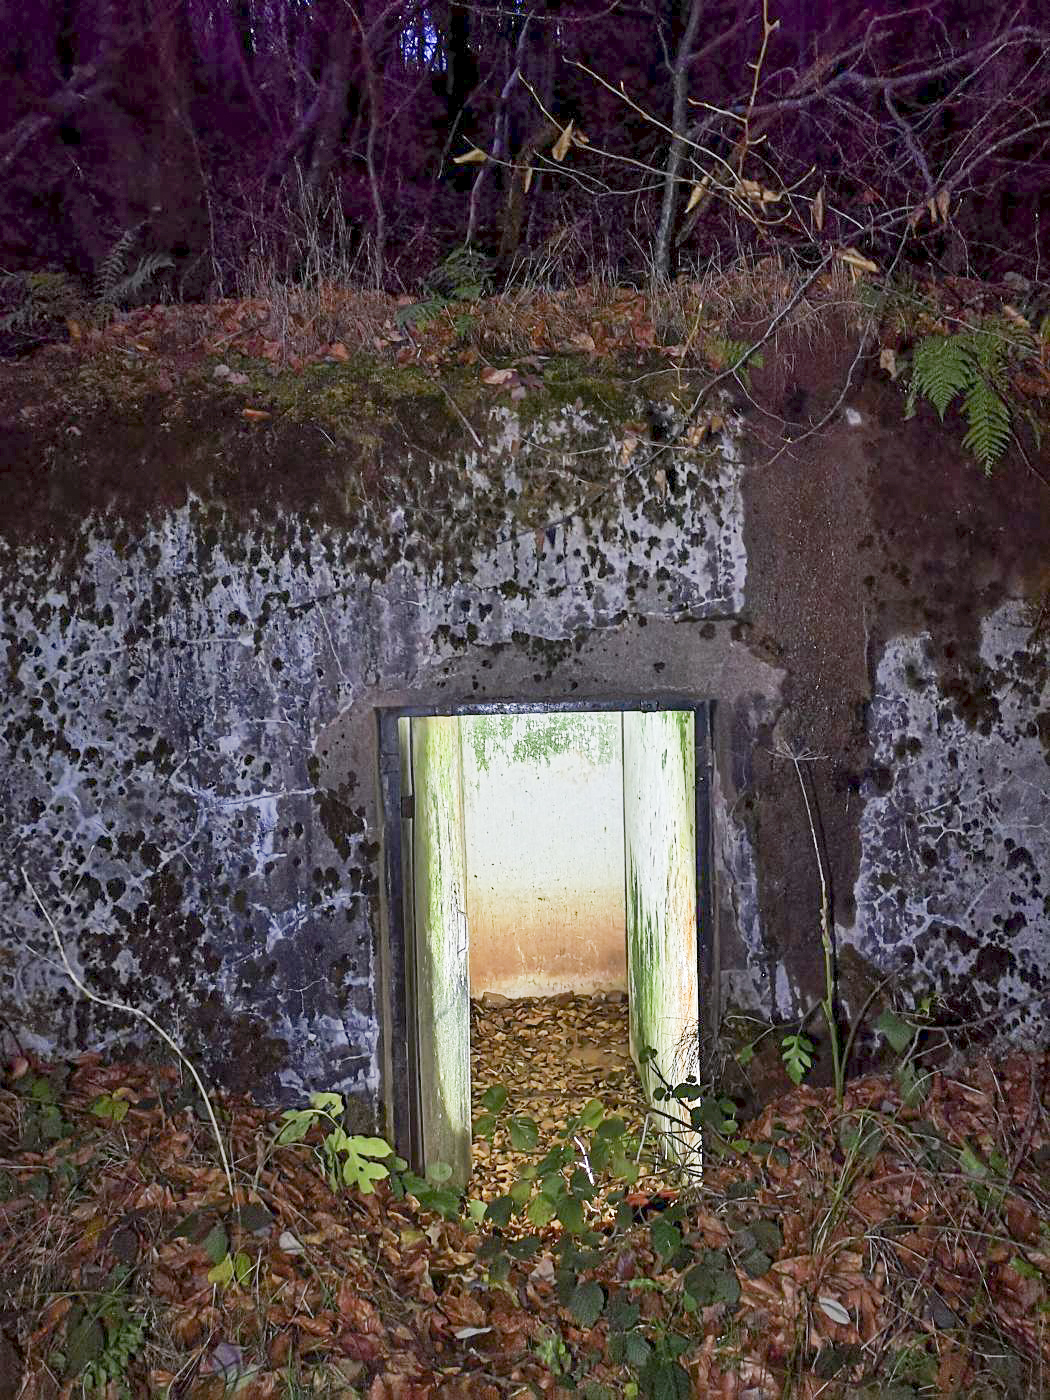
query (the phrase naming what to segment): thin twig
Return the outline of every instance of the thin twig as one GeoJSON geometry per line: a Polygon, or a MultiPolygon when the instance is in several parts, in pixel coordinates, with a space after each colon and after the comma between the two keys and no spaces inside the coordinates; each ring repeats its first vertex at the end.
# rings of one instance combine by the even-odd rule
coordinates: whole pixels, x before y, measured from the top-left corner
{"type": "Polygon", "coordinates": [[[842,1107],[844,1092],[844,1066],[836,1019],[834,954],[831,936],[829,890],[812,808],[800,764],[804,756],[785,749],[785,754],[793,763],[802,794],[809,828],[814,848],[821,892],[820,903],[820,927],[825,969],[825,997],[822,1003],[827,1024],[832,1055],[837,1107],[842,1107]]]}
{"type": "Polygon", "coordinates": [[[234,1181],[231,1167],[211,1100],[200,1074],[169,1033],[142,1009],[100,995],[89,988],[75,971],[70,961],[56,924],[23,866],[20,872],[29,891],[50,929],[65,971],[79,992],[89,1000],[101,1006],[141,1019],[154,1031],[175,1054],[191,1075],[203,1099],[233,1203],[236,1201],[234,1181]]]}

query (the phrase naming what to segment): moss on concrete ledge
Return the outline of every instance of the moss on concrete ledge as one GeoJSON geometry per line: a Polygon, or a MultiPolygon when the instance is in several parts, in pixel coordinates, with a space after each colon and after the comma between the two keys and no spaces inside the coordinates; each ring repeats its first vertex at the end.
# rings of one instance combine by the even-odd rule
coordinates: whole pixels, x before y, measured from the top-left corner
{"type": "Polygon", "coordinates": [[[447,573],[465,566],[481,540],[495,541],[509,530],[533,531],[566,514],[597,522],[616,513],[609,496],[629,462],[611,447],[621,440],[644,444],[646,402],[623,373],[570,355],[549,360],[514,399],[507,388],[483,384],[478,364],[436,368],[355,352],[344,361],[310,365],[297,372],[231,356],[217,379],[218,360],[195,362],[178,376],[167,368],[111,354],[80,360],[53,354],[28,363],[0,366],[0,431],[6,443],[0,536],[21,544],[34,539],[72,542],[88,516],[116,515],[130,530],[193,497],[215,514],[215,540],[246,523],[277,523],[285,531],[325,524],[343,527],[370,548],[353,562],[365,574],[377,578],[399,561],[447,573]],[[392,529],[402,541],[396,554],[388,547],[392,529]]]}

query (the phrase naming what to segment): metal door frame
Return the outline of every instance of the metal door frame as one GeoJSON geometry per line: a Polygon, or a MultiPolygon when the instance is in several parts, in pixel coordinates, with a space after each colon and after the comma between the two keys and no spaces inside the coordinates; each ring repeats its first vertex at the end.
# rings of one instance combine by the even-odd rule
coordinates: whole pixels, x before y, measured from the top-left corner
{"type": "Polygon", "coordinates": [[[714,1019],[708,1033],[717,1025],[718,935],[714,881],[711,803],[714,702],[670,694],[640,698],[522,702],[508,701],[421,704],[376,708],[378,749],[384,901],[382,930],[384,985],[381,1001],[379,1053],[383,1074],[382,1094],[387,1124],[396,1151],[417,1168],[421,1163],[420,1097],[423,1090],[416,1042],[412,929],[406,926],[403,823],[412,819],[411,798],[402,792],[402,759],[398,721],[415,717],[569,713],[691,711],[694,715],[695,775],[695,836],[698,985],[714,1019]]]}

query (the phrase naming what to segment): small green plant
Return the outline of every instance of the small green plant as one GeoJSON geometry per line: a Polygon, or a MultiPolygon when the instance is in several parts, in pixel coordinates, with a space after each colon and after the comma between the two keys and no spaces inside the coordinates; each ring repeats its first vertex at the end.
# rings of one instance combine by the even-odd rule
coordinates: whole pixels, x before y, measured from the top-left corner
{"type": "MultiPolygon", "coordinates": [[[[824,964],[824,994],[820,1003],[828,1033],[836,1104],[841,1108],[844,1098],[846,1066],[850,1043],[848,1039],[844,1047],[838,1016],[838,990],[835,953],[833,942],[830,890],[813,808],[801,764],[813,757],[784,748],[779,755],[792,761],[800,788],[813,847],[820,888],[819,931],[824,964]]],[[[788,1074],[798,1085],[812,1066],[813,1045],[801,1034],[807,1015],[796,1034],[785,1037],[782,1043],[782,1055],[788,1074]]]]}
{"type": "Polygon", "coordinates": [[[107,1392],[110,1383],[114,1383],[120,1396],[130,1396],[131,1392],[127,1379],[128,1365],[141,1349],[145,1338],[145,1324],[141,1318],[127,1316],[113,1323],[106,1322],[106,1342],[98,1358],[88,1363],[81,1375],[81,1382],[86,1392],[107,1392]]]}
{"type": "Polygon", "coordinates": [[[475,301],[491,290],[493,269],[492,260],[470,245],[461,245],[452,250],[440,264],[432,271],[427,280],[428,287],[445,296],[451,301],[475,301]]]}
{"type": "Polygon", "coordinates": [[[707,1092],[692,1075],[680,1082],[673,1083],[666,1079],[656,1062],[656,1051],[651,1047],[645,1047],[640,1056],[641,1063],[649,1066],[658,1082],[653,1089],[654,1112],[661,1113],[656,1104],[680,1104],[686,1112],[687,1119],[673,1109],[664,1115],[663,1138],[678,1166],[687,1171],[701,1166],[701,1149],[713,1151],[720,1157],[732,1152],[746,1151],[750,1144],[740,1137],[737,1105],[732,1099],[707,1092]]]}
{"type": "Polygon", "coordinates": [[[572,1368],[572,1358],[571,1353],[563,1338],[551,1330],[536,1342],[536,1354],[552,1375],[559,1378],[568,1375],[572,1368]]]}
{"type": "Polygon", "coordinates": [[[72,1125],[63,1117],[58,1101],[61,1086],[56,1075],[34,1075],[18,1082],[18,1093],[23,1102],[23,1126],[20,1146],[22,1150],[37,1151],[70,1136],[73,1131],[72,1125]]]}
{"type": "Polygon", "coordinates": [[[96,273],[93,301],[65,271],[46,270],[38,272],[9,274],[0,278],[0,298],[12,305],[0,318],[0,332],[28,335],[37,334],[72,320],[83,320],[103,326],[122,303],[138,295],[159,272],[174,265],[171,257],[163,253],[150,253],[140,258],[133,267],[129,267],[130,254],[141,228],[141,224],[124,232],[101,260],[96,273]]]}
{"type": "Polygon", "coordinates": [[[91,1107],[91,1112],[94,1116],[117,1125],[123,1122],[127,1115],[129,1108],[129,1102],[125,1099],[104,1092],[95,1100],[91,1107]]]}
{"type": "Polygon", "coordinates": [[[64,1349],[51,1355],[51,1364],[70,1380],[78,1381],[84,1395],[130,1397],[132,1393],[128,1376],[129,1365],[142,1349],[146,1334],[145,1319],[130,1308],[126,1287],[132,1271],[125,1266],[117,1266],[108,1278],[106,1290],[99,1296],[75,1300],[66,1320],[64,1349]]]}
{"type": "Polygon", "coordinates": [[[925,1027],[930,1021],[933,999],[931,995],[921,999],[914,1013],[908,1016],[903,1016],[889,1008],[884,1009],[875,1024],[875,1029],[883,1034],[898,1058],[895,1068],[895,1076],[900,1086],[904,1104],[910,1108],[919,1104],[926,1095],[929,1075],[921,1069],[916,1057],[925,1027]]]}
{"type": "Polygon", "coordinates": [[[811,1069],[814,1045],[807,1037],[799,1033],[784,1035],[781,1042],[783,1063],[788,1076],[795,1085],[799,1085],[811,1069]]]}
{"type": "Polygon", "coordinates": [[[383,1138],[348,1134],[341,1121],[346,1105],[342,1096],[332,1092],[316,1092],[310,1095],[310,1108],[287,1110],[282,1114],[283,1125],[275,1140],[277,1146],[301,1142],[313,1126],[321,1125],[325,1130],[318,1152],[326,1179],[335,1190],[341,1187],[358,1190],[363,1194],[372,1194],[376,1182],[388,1178],[393,1167],[406,1165],[395,1157],[391,1146],[383,1138]]]}
{"type": "Polygon", "coordinates": [[[44,270],[39,272],[8,274],[0,279],[0,298],[13,304],[10,310],[0,316],[0,333],[31,335],[49,326],[61,323],[84,312],[84,298],[75,282],[65,272],[44,270]]]}
{"type": "Polygon", "coordinates": [[[503,1113],[508,1098],[501,1084],[487,1090],[483,1102],[487,1112],[477,1120],[483,1136],[491,1138],[499,1127],[503,1127],[515,1152],[539,1151],[538,1160],[526,1166],[505,1195],[488,1202],[484,1219],[498,1227],[505,1227],[514,1215],[521,1215],[531,1225],[540,1229],[556,1219],[569,1236],[588,1236],[588,1206],[605,1190],[621,1184],[632,1185],[638,1180],[637,1145],[620,1116],[608,1113],[600,1100],[592,1099],[557,1131],[549,1147],[539,1150],[539,1130],[533,1119],[503,1113]]]}
{"type": "MultiPolygon", "coordinates": [[[[736,365],[748,355],[752,342],[745,340],[737,340],[716,332],[711,332],[704,336],[702,347],[705,358],[719,370],[728,369],[736,365]]],[[[739,376],[745,384],[750,384],[750,372],[752,368],[761,368],[763,364],[763,355],[758,352],[749,357],[746,363],[742,364],[738,371],[739,376]]]]}
{"type": "Polygon", "coordinates": [[[465,1203],[463,1191],[450,1184],[454,1169],[447,1163],[437,1162],[427,1165],[423,1178],[407,1169],[407,1165],[400,1157],[392,1160],[391,1186],[395,1196],[412,1195],[425,1210],[432,1211],[448,1221],[460,1218],[466,1204],[467,1217],[477,1222],[484,1214],[484,1203],[474,1200],[465,1203]]]}
{"type": "Polygon", "coordinates": [[[214,1285],[223,1290],[235,1285],[242,1286],[247,1283],[251,1276],[253,1265],[250,1256],[241,1250],[231,1254],[228,1250],[208,1273],[207,1278],[214,1285]]]}
{"type": "Polygon", "coordinates": [[[461,310],[458,315],[452,317],[451,308],[477,301],[492,289],[492,262],[470,245],[464,245],[454,249],[427,277],[425,285],[426,295],[420,300],[399,309],[396,318],[398,326],[423,330],[448,315],[458,337],[470,330],[473,318],[461,310]]]}

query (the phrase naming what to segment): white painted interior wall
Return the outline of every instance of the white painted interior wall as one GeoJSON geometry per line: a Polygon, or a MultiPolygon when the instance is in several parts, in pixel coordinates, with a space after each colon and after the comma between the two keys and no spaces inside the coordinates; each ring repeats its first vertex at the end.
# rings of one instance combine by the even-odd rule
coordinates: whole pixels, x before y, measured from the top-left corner
{"type": "MultiPolygon", "coordinates": [[[[674,1083],[697,1071],[699,1006],[695,808],[695,751],[694,716],[690,710],[624,714],[623,745],[631,1050],[637,1060],[645,1047],[655,1050],[658,1069],[674,1083]]],[[[648,1067],[641,1076],[651,1095],[659,1080],[648,1067]]]]}
{"type": "Polygon", "coordinates": [[[627,984],[622,742],[622,716],[618,713],[501,714],[461,717],[463,804],[467,859],[467,910],[470,934],[470,995],[491,991],[510,997],[625,989],[627,984]]]}

